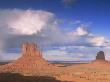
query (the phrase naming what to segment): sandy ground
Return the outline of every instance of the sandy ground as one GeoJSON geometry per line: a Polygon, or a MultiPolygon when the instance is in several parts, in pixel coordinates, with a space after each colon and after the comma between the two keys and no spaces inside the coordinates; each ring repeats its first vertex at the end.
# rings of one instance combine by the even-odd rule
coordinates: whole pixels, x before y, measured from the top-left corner
{"type": "Polygon", "coordinates": [[[36,71],[38,73],[39,71],[39,75],[43,76],[46,75],[56,78],[56,80],[64,81],[69,82],[110,82],[110,63],[106,61],[96,61],[86,64],[75,64],[74,66],[74,64],[70,66],[67,66],[67,67],[61,64],[57,64],[55,65],[54,63],[54,65],[56,68],[49,69],[49,71],[45,70],[39,70],[41,71],[35,70],[33,71],[36,71]]]}
{"type": "Polygon", "coordinates": [[[88,64],[76,65],[74,65],[66,67],[61,67],[63,68],[60,67],[61,70],[65,70],[63,72],[58,75],[54,76],[57,77],[55,78],[62,81],[75,82],[110,82],[110,63],[105,61],[96,61],[88,64]]]}

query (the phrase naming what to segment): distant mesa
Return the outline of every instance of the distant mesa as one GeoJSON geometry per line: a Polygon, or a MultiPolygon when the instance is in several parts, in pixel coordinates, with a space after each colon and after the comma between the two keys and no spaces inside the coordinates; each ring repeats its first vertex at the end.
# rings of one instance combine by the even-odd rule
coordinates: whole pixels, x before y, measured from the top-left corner
{"type": "Polygon", "coordinates": [[[105,55],[103,51],[100,51],[97,53],[96,60],[105,60],[105,55]]]}
{"type": "Polygon", "coordinates": [[[109,62],[105,59],[105,55],[103,51],[99,51],[96,56],[96,59],[91,63],[98,65],[102,65],[109,64],[109,62]]]}

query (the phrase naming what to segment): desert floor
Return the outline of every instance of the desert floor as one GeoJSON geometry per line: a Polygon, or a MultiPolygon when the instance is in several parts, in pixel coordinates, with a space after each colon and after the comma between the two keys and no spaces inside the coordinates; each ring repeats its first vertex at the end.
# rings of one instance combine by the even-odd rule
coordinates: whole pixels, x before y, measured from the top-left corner
{"type": "Polygon", "coordinates": [[[65,67],[60,68],[63,70],[64,70],[60,75],[56,76],[57,79],[62,81],[75,82],[110,82],[110,63],[109,63],[105,61],[97,61],[87,64],[73,65],[65,67]]]}

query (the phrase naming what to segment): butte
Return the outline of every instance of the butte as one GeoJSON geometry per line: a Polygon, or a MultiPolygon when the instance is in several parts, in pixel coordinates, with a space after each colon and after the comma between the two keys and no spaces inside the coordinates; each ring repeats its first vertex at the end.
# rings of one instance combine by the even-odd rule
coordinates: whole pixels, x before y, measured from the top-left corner
{"type": "Polygon", "coordinates": [[[1,65],[0,68],[0,73],[8,73],[6,72],[15,73],[19,73],[25,75],[42,75],[40,76],[45,75],[50,75],[55,74],[57,67],[57,66],[50,64],[42,57],[42,54],[38,48],[39,47],[35,45],[37,44],[31,43],[24,43],[22,46],[22,56],[15,61],[11,63],[5,65],[1,65]]]}
{"type": "Polygon", "coordinates": [[[105,64],[108,64],[109,62],[105,59],[105,55],[103,51],[99,51],[96,56],[96,59],[91,63],[98,64],[103,64],[101,65],[105,64]]]}

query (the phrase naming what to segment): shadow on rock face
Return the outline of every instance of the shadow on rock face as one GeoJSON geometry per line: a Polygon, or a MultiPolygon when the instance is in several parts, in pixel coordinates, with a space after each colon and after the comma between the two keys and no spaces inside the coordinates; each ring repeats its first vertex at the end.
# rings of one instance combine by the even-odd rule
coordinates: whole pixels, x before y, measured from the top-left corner
{"type": "Polygon", "coordinates": [[[0,73],[0,82],[62,82],[58,80],[56,80],[56,79],[52,77],[42,76],[24,76],[17,73],[0,73]]]}
{"type": "Polygon", "coordinates": [[[103,51],[100,51],[97,53],[96,60],[105,60],[105,55],[103,51]]]}

